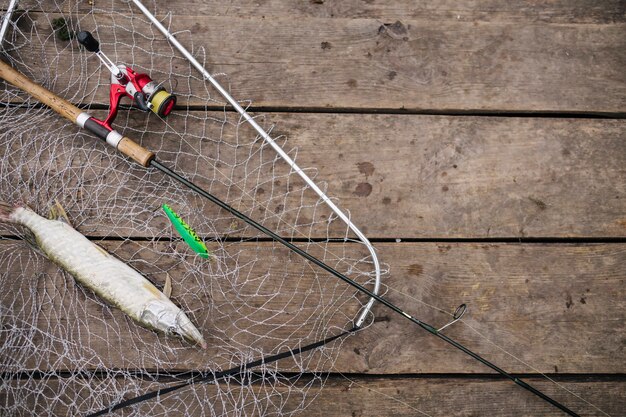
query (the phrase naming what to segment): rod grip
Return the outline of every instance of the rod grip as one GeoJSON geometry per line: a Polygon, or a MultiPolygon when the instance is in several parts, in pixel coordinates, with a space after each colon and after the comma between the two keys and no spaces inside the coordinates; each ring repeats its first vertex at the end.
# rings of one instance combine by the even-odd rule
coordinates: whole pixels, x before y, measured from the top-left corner
{"type": "Polygon", "coordinates": [[[1,60],[0,61],[0,77],[29,94],[34,98],[41,102],[72,122],[75,123],[78,116],[82,111],[77,107],[34,82],[1,60]]]}
{"type": "Polygon", "coordinates": [[[151,161],[155,158],[155,154],[127,137],[123,137],[117,145],[117,149],[124,154],[138,163],[145,167],[149,166],[151,161]]]}
{"type": "MultiPolygon", "coordinates": [[[[37,84],[1,60],[0,61],[0,77],[10,83],[24,91],[62,116],[76,124],[78,117],[83,111],[66,100],[60,97],[43,87],[37,84]]],[[[127,137],[123,137],[117,145],[117,149],[124,154],[143,166],[147,168],[155,157],[154,153],[148,150],[127,137]]]]}

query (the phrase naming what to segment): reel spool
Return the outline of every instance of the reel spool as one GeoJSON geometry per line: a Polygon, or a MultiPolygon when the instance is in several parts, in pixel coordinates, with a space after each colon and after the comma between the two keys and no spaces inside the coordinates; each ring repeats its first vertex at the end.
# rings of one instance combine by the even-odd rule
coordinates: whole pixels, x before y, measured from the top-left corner
{"type": "Polygon", "coordinates": [[[166,91],[164,87],[152,80],[148,74],[137,72],[125,65],[116,65],[101,51],[99,43],[89,31],[80,31],[77,36],[77,41],[90,52],[94,52],[111,73],[110,100],[110,109],[107,118],[103,121],[95,120],[100,124],[110,129],[118,111],[121,98],[125,96],[130,98],[138,108],[144,111],[151,111],[162,118],[170,114],[176,103],[176,96],[166,91]]]}

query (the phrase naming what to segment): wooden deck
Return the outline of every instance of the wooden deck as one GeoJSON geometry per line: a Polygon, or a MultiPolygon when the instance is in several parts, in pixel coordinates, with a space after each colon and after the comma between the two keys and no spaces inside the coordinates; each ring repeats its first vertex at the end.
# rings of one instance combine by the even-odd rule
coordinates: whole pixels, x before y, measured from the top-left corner
{"type": "MultiPolygon", "coordinates": [[[[534,1],[297,0],[157,1],[157,10],[174,12],[174,29],[191,28],[196,46],[206,46],[210,72],[228,73],[234,97],[252,99],[254,111],[263,112],[298,150],[299,165],[319,168],[319,177],[378,248],[381,260],[390,266],[389,288],[388,298],[428,321],[442,319],[402,294],[417,295],[425,302],[453,310],[462,301],[470,307],[465,325],[452,326],[446,333],[585,416],[623,415],[626,408],[626,2],[618,0],[534,1]]],[[[326,386],[302,416],[560,416],[564,414],[387,310],[378,304],[374,325],[346,341],[333,368],[310,370],[329,372],[326,386]]],[[[198,357],[177,357],[172,369],[198,369],[198,357]]],[[[137,359],[129,352],[110,366],[121,368],[137,359]]],[[[326,230],[313,230],[311,236],[325,238],[326,230]]],[[[106,104],[108,91],[102,89],[99,99],[106,104]]],[[[129,237],[141,238],[141,232],[130,230],[129,237]]],[[[190,409],[197,397],[189,395],[190,409]]]]}

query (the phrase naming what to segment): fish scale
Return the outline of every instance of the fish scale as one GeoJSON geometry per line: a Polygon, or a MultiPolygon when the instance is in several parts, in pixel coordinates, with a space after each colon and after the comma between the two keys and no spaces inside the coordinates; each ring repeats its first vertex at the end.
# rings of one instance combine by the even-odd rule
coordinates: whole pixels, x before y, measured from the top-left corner
{"type": "Polygon", "coordinates": [[[76,280],[91,290],[101,298],[124,312],[142,326],[165,334],[179,336],[206,349],[206,342],[199,331],[183,311],[141,274],[81,234],[64,221],[45,219],[27,207],[12,207],[2,203],[0,207],[0,221],[10,222],[24,226],[34,235],[37,246],[45,253],[47,257],[73,276],[76,280]]]}

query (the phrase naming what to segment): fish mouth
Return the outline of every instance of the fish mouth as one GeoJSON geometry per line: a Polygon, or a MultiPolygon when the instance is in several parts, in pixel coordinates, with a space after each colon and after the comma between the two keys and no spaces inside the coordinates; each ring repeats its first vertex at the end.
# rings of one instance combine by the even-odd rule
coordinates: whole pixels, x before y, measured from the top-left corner
{"type": "Polygon", "coordinates": [[[174,336],[185,340],[193,344],[197,344],[204,349],[207,349],[207,344],[200,332],[183,311],[174,306],[169,300],[166,302],[159,300],[148,304],[141,315],[141,322],[148,327],[164,333],[169,336],[174,336]]]}
{"type": "Polygon", "coordinates": [[[176,318],[176,327],[173,331],[175,334],[192,343],[198,344],[203,349],[207,349],[207,344],[199,330],[198,330],[187,316],[181,311],[176,318]]]}

